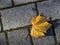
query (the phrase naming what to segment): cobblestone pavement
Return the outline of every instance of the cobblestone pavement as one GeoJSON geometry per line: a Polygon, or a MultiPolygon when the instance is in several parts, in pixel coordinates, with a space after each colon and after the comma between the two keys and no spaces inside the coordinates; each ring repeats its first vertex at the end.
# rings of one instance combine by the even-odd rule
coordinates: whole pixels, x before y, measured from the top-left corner
{"type": "Polygon", "coordinates": [[[0,0],[0,45],[60,45],[60,0],[0,0]],[[39,14],[44,14],[42,15],[53,17],[49,20],[54,22],[52,23],[53,25],[52,26],[47,32],[46,36],[41,38],[34,38],[30,36],[30,31],[31,27],[28,26],[31,26],[31,21],[30,23],[31,18],[39,14]]]}

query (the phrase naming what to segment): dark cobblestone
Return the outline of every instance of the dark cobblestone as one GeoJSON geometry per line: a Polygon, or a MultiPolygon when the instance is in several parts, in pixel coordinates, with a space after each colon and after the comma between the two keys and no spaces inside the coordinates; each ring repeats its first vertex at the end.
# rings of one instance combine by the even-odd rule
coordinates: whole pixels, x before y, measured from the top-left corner
{"type": "Polygon", "coordinates": [[[18,7],[13,8],[4,10],[1,11],[2,19],[3,26],[4,30],[13,28],[27,26],[25,25],[30,25],[31,24],[30,21],[32,17],[36,16],[36,11],[34,11],[31,9],[36,7],[35,6],[34,4],[31,4],[29,5],[18,7]]]}
{"type": "Polygon", "coordinates": [[[0,45],[7,45],[5,35],[4,33],[0,33],[0,45]]]}
{"type": "Polygon", "coordinates": [[[8,32],[8,36],[10,43],[10,45],[31,45],[30,38],[28,34],[28,29],[20,29],[22,30],[11,31],[13,32],[8,32]]]}
{"type": "Polygon", "coordinates": [[[11,0],[0,0],[0,8],[8,7],[12,5],[11,0]]]}
{"type": "Polygon", "coordinates": [[[57,21],[54,25],[56,35],[57,43],[60,43],[60,21],[57,21]]]}

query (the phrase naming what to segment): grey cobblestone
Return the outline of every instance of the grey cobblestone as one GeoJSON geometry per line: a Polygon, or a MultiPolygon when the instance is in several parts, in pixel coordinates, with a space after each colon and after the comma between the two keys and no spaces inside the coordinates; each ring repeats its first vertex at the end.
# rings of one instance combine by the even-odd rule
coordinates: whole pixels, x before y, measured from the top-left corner
{"type": "Polygon", "coordinates": [[[0,33],[0,45],[7,45],[5,35],[4,33],[0,33]]]}
{"type": "Polygon", "coordinates": [[[52,8],[53,0],[50,0],[46,1],[37,3],[39,14],[43,13],[45,16],[50,16],[51,18],[52,14],[52,8]]]}
{"type": "Polygon", "coordinates": [[[30,39],[28,33],[28,29],[20,29],[22,30],[11,31],[13,32],[8,32],[8,36],[10,44],[11,45],[31,45],[30,39]]]}
{"type": "Polygon", "coordinates": [[[60,1],[59,0],[55,0],[54,5],[53,3],[52,12],[53,10],[52,14],[53,12],[52,16],[52,20],[56,19],[60,19],[60,1]]]}
{"type": "Polygon", "coordinates": [[[34,45],[55,45],[55,41],[53,36],[45,36],[47,37],[38,38],[34,39],[33,37],[33,39],[34,45]]]}
{"type": "Polygon", "coordinates": [[[58,21],[54,24],[56,36],[57,42],[58,43],[60,43],[60,21],[58,21]]]}
{"type": "Polygon", "coordinates": [[[52,20],[59,19],[60,19],[60,5],[59,0],[47,0],[49,1],[45,1],[43,2],[37,3],[39,14],[43,13],[44,15],[52,17],[52,20]]]}
{"type": "Polygon", "coordinates": [[[12,5],[11,0],[0,0],[0,8],[2,8],[7,7],[12,5]]]}
{"type": "Polygon", "coordinates": [[[31,9],[36,7],[35,6],[34,4],[29,4],[31,5],[20,6],[22,7],[17,7],[9,9],[3,10],[1,11],[2,19],[3,26],[4,30],[14,28],[21,27],[32,24],[30,22],[32,17],[36,16],[36,11],[34,11],[31,9]]]}

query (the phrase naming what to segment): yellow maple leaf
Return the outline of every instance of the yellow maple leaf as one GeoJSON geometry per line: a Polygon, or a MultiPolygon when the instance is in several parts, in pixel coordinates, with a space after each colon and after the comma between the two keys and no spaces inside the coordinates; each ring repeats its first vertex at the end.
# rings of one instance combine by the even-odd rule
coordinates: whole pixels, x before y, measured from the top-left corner
{"type": "Polygon", "coordinates": [[[47,33],[45,32],[50,28],[52,24],[51,24],[46,21],[50,18],[48,17],[46,17],[38,15],[38,16],[33,17],[31,21],[32,25],[32,28],[30,33],[32,37],[41,37],[46,35],[43,33],[47,33]]]}
{"type": "Polygon", "coordinates": [[[48,17],[46,17],[38,15],[38,16],[33,17],[31,21],[32,25],[34,25],[38,23],[39,23],[39,24],[44,22],[47,21],[48,17]]]}
{"type": "Polygon", "coordinates": [[[46,35],[42,32],[37,31],[36,29],[32,28],[31,33],[30,33],[32,37],[38,38],[39,37],[45,36],[46,35]]]}
{"type": "Polygon", "coordinates": [[[50,28],[52,24],[51,24],[47,22],[44,22],[40,24],[33,25],[33,28],[39,31],[46,33],[46,31],[50,28]]]}

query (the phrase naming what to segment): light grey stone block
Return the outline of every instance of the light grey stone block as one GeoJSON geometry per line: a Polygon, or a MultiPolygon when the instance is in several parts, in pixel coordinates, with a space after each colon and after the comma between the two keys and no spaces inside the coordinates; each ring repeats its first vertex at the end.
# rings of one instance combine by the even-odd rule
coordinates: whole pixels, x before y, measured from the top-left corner
{"type": "Polygon", "coordinates": [[[34,4],[29,4],[31,5],[20,6],[22,7],[17,7],[9,9],[3,10],[1,11],[2,19],[3,26],[4,30],[13,28],[22,27],[27,25],[31,25],[31,18],[35,16],[36,16],[36,11],[34,11],[31,9],[36,7],[35,6],[34,4]]]}
{"type": "Polygon", "coordinates": [[[28,29],[20,29],[22,30],[11,31],[13,32],[8,32],[8,36],[10,44],[11,45],[31,45],[30,38],[28,34],[28,29]]]}
{"type": "Polygon", "coordinates": [[[0,0],[0,8],[2,8],[7,7],[12,5],[12,4],[11,0],[0,0]]]}
{"type": "Polygon", "coordinates": [[[60,43],[60,21],[57,21],[54,25],[56,35],[57,43],[60,43]]]}
{"type": "Polygon", "coordinates": [[[0,45],[7,45],[5,35],[4,33],[0,33],[0,45]]]}

